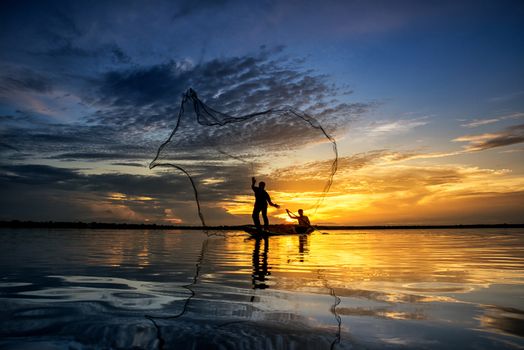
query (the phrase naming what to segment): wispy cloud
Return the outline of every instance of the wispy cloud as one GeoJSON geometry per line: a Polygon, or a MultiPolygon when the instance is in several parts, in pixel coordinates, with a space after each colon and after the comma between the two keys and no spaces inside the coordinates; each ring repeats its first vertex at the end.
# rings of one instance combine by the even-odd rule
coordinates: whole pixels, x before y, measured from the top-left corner
{"type": "Polygon", "coordinates": [[[520,90],[520,91],[513,92],[505,95],[496,96],[489,99],[489,101],[494,102],[505,102],[518,98],[522,98],[520,97],[524,96],[524,90],[520,90]]]}
{"type": "Polygon", "coordinates": [[[390,120],[376,121],[372,123],[368,126],[364,128],[365,132],[369,134],[376,135],[386,135],[404,133],[421,126],[427,125],[429,123],[429,119],[426,117],[420,117],[422,118],[406,119],[390,120]]]}
{"type": "Polygon", "coordinates": [[[505,146],[516,144],[524,142],[524,124],[514,125],[501,131],[493,133],[487,133],[475,135],[465,135],[454,139],[455,142],[467,142],[468,144],[464,147],[466,151],[480,151],[505,146]]]}
{"type": "Polygon", "coordinates": [[[472,128],[495,123],[505,120],[511,119],[515,119],[524,118],[524,113],[520,112],[516,113],[515,113],[504,115],[499,116],[491,118],[481,119],[475,119],[465,122],[467,123],[461,124],[461,126],[469,128],[472,128]]]}

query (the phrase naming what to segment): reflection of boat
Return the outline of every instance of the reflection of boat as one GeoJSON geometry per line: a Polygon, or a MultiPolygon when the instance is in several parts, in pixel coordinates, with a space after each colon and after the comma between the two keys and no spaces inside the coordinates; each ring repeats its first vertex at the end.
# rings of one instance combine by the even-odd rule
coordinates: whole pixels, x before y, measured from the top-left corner
{"type": "Polygon", "coordinates": [[[254,226],[250,225],[244,227],[244,230],[253,236],[270,236],[287,235],[308,234],[314,231],[314,227],[308,227],[293,225],[270,225],[265,228],[258,228],[254,226]]]}

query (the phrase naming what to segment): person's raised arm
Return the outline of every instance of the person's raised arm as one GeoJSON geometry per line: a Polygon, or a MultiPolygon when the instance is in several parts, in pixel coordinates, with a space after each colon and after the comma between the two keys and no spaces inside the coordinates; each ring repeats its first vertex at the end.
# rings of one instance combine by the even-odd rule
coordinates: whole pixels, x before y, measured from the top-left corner
{"type": "Polygon", "coordinates": [[[286,211],[289,217],[293,219],[297,219],[298,217],[290,212],[287,208],[286,211]]]}
{"type": "Polygon", "coordinates": [[[254,192],[256,190],[256,186],[255,188],[256,181],[255,177],[252,177],[252,183],[251,187],[254,192]]]}

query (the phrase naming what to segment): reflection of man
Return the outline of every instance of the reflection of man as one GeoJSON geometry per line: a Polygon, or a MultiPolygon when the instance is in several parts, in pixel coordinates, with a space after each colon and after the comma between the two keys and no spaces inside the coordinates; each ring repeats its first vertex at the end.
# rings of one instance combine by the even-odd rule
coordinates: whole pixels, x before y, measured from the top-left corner
{"type": "Polygon", "coordinates": [[[255,196],[255,202],[252,216],[254,224],[258,228],[260,228],[260,224],[259,215],[261,211],[264,222],[264,227],[266,227],[270,224],[267,216],[267,210],[268,204],[279,209],[279,205],[272,202],[269,195],[265,190],[265,182],[260,182],[258,187],[255,186],[256,182],[256,178],[252,177],[252,188],[254,192],[255,196]]]}
{"type": "MultiPolygon", "coordinates": [[[[265,289],[270,287],[265,283],[267,279],[267,276],[271,275],[268,265],[268,260],[269,242],[267,237],[264,237],[264,248],[262,252],[260,251],[262,238],[256,239],[252,257],[253,266],[252,283],[254,289],[265,289]]],[[[251,299],[251,301],[254,301],[254,295],[251,299]]]]}

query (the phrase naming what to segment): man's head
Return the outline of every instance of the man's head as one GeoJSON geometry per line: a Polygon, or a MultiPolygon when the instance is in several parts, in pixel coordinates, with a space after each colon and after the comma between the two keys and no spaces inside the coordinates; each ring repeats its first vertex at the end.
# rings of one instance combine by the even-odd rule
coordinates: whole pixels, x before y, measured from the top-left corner
{"type": "Polygon", "coordinates": [[[259,188],[264,189],[265,187],[265,182],[261,181],[260,183],[259,181],[259,188]]]}
{"type": "Polygon", "coordinates": [[[304,210],[300,209],[299,208],[298,213],[300,216],[303,216],[303,211],[304,210]]]}

